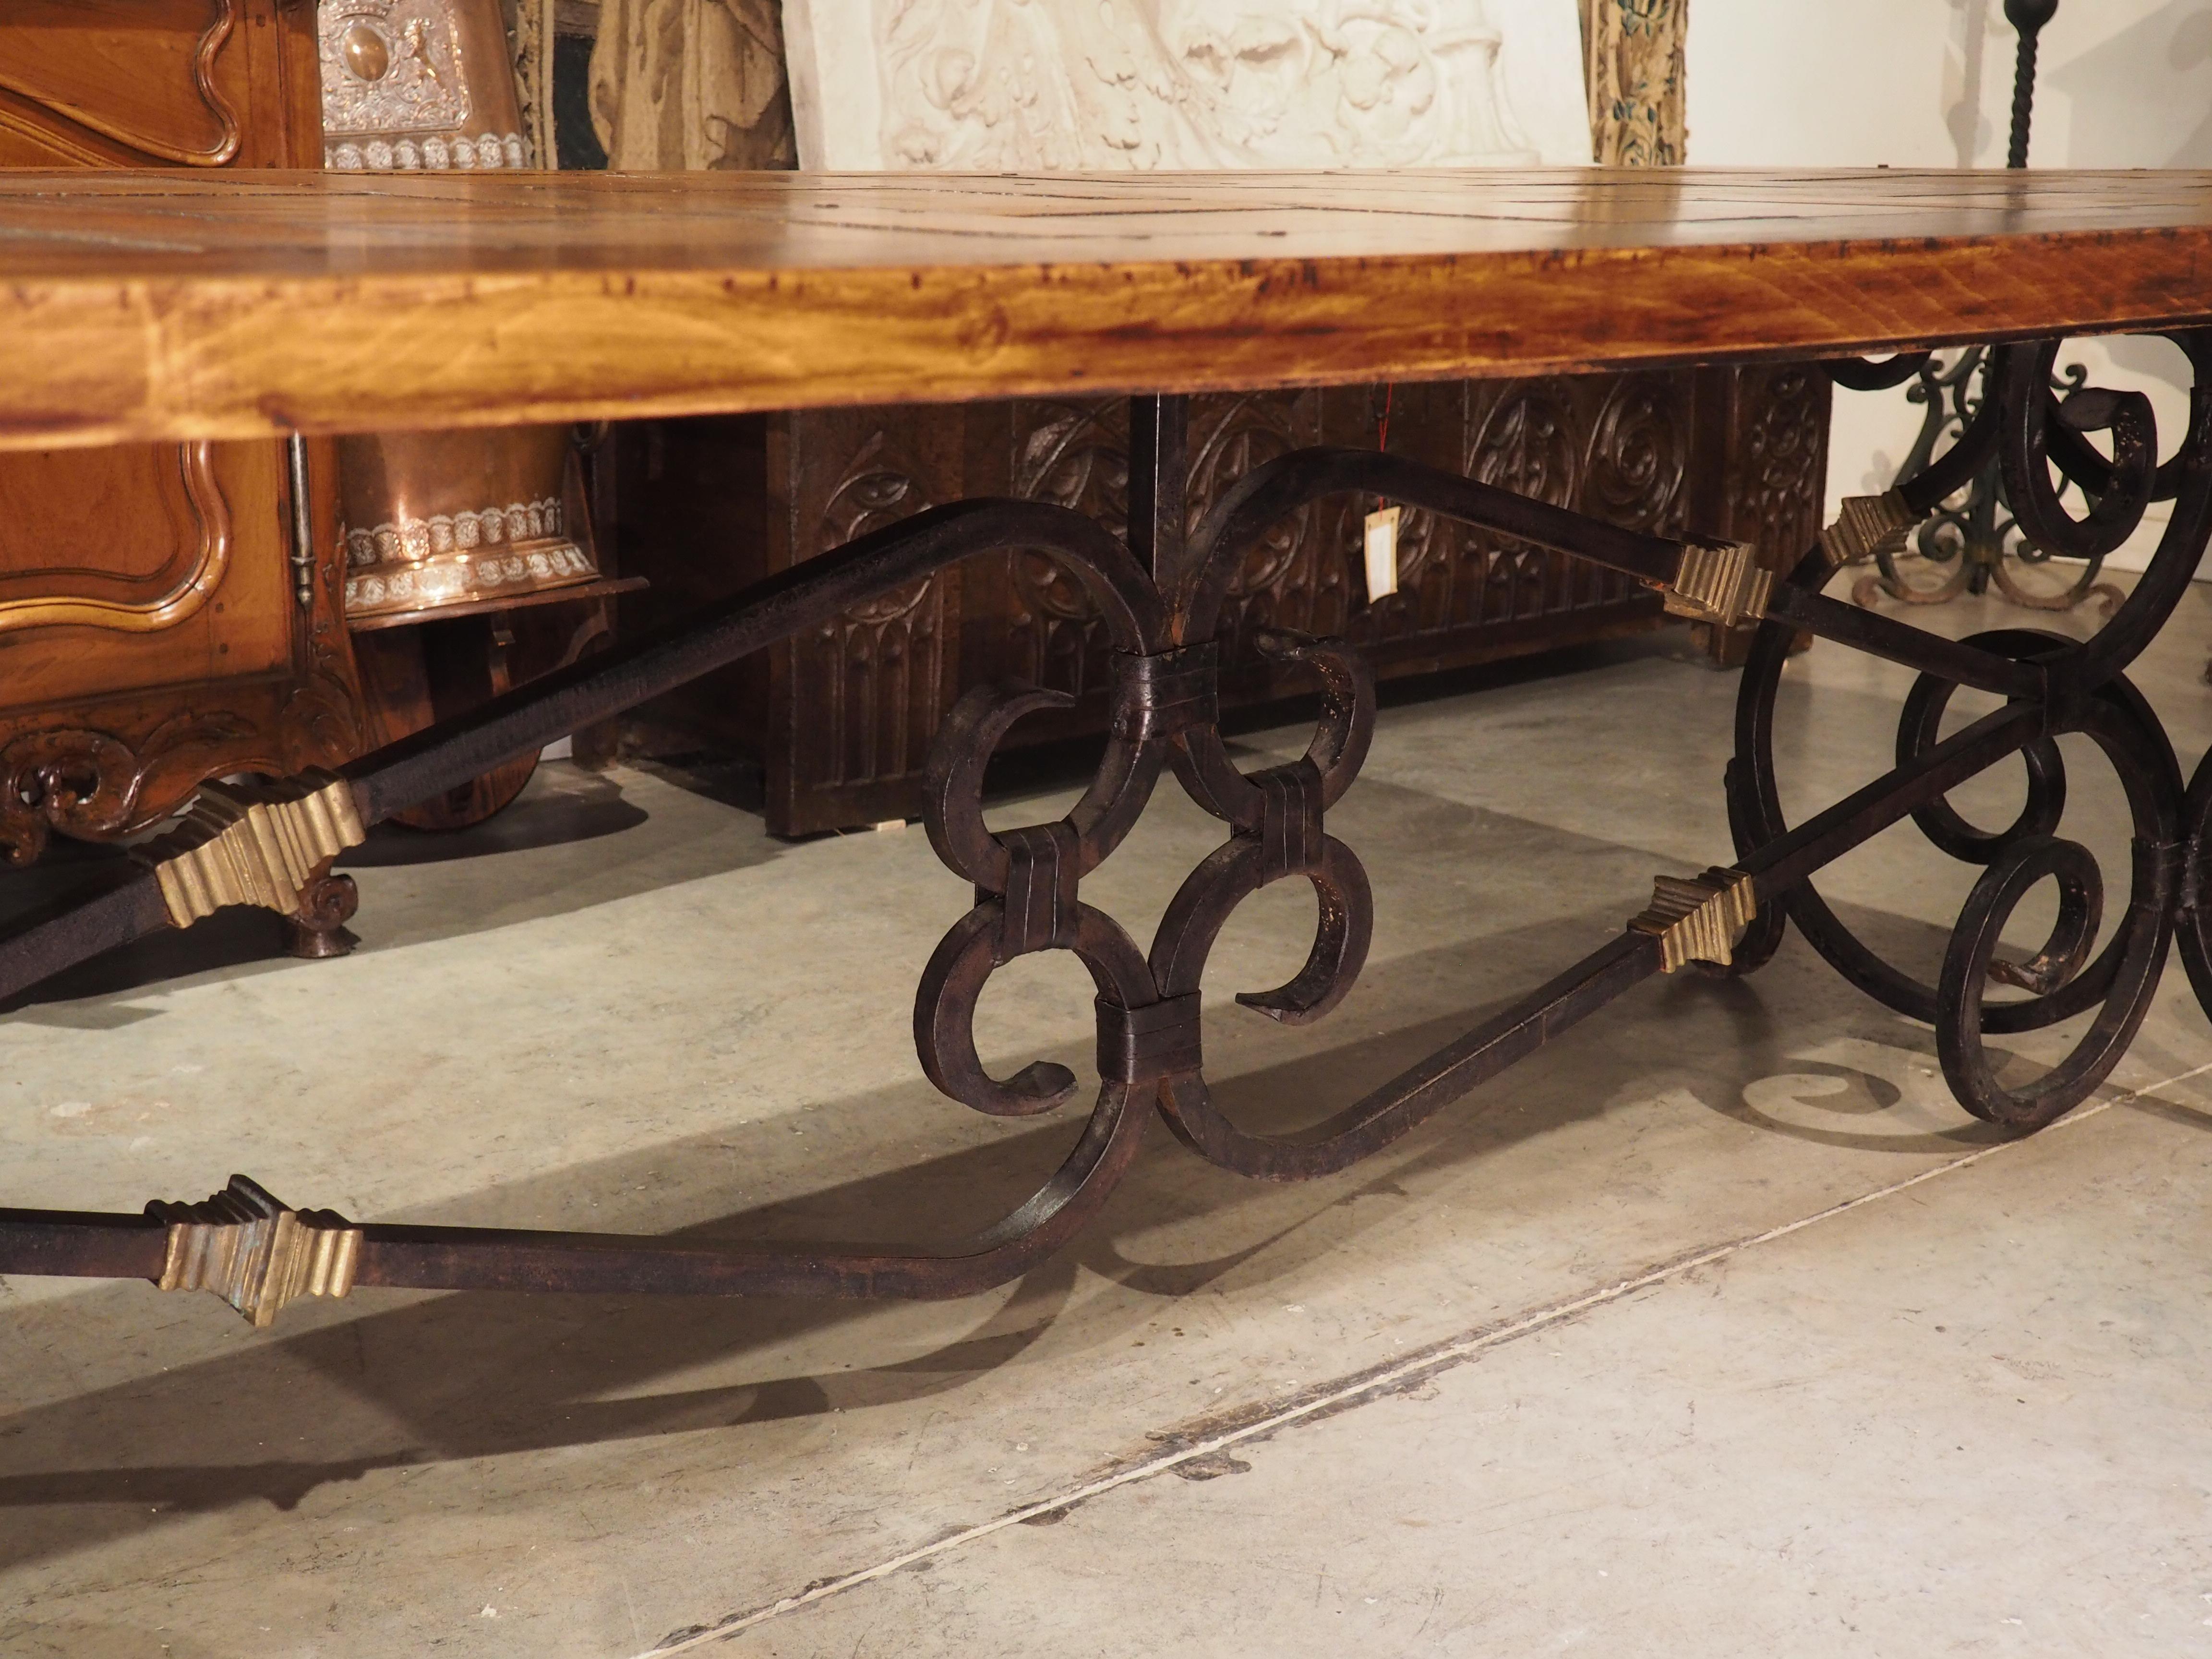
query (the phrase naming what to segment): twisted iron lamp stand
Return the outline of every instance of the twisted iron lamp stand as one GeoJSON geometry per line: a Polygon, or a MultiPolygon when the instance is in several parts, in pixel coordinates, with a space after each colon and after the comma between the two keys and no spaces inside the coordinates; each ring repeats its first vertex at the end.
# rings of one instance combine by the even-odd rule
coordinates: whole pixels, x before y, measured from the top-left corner
{"type": "MultiPolygon", "coordinates": [[[[1860,578],[1851,591],[1856,604],[1872,608],[1883,596],[1912,605],[1942,604],[1963,593],[1979,596],[1993,585],[2004,599],[2024,608],[2064,612],[2095,599],[2108,618],[2124,597],[2118,586],[2100,580],[2102,556],[2085,560],[2079,578],[2056,591],[2039,591],[2020,581],[2013,567],[2046,567],[2054,551],[2027,535],[2010,505],[2002,470],[1993,462],[1974,475],[1961,496],[1938,505],[1911,533],[1876,546],[1871,556],[1879,574],[1860,578]],[[1948,574],[1929,586],[1916,586],[1899,571],[1899,558],[1908,550],[1948,574]]],[[[1880,365],[1850,362],[1830,366],[1831,377],[1845,390],[1886,391],[1911,380],[1906,397],[1925,408],[1920,431],[1898,471],[1900,479],[1913,479],[1929,468],[1939,442],[1966,430],[1988,394],[1990,349],[1970,345],[1948,365],[1933,354],[1911,354],[1880,365]]],[[[2007,167],[2027,167],[2040,30],[2054,17],[2059,0],[2007,0],[2004,13],[2019,33],[2007,167]]],[[[2082,387],[2087,369],[2070,364],[2051,388],[2067,393],[2082,387]]]]}
{"type": "Polygon", "coordinates": [[[1015,720],[1065,699],[1034,686],[980,688],[956,706],[932,746],[925,823],[934,849],[974,895],[921,971],[913,1020],[920,1065],[943,1093],[994,1116],[1042,1115],[1071,1100],[1075,1076],[1044,1061],[999,1079],[980,1063],[971,1020],[990,975],[1024,954],[1070,951],[1094,981],[1099,1091],[1064,1163],[1026,1202],[950,1251],[356,1223],[331,1212],[293,1209],[244,1176],[203,1204],[151,1203],[141,1215],[0,1209],[0,1273],[126,1278],[213,1292],[258,1326],[293,1298],[389,1287],[937,1298],[975,1293],[1029,1271],[1096,1218],[1129,1167],[1154,1113],[1195,1154],[1248,1177],[1290,1182],[1328,1175],[1369,1157],[1654,974],[1747,975],[1769,960],[1791,921],[1844,976],[1890,1008],[1934,1025],[1944,1076],[1970,1112],[2021,1132],[2042,1127],[2091,1095],[2119,1060],[2148,1011],[2175,934],[2200,1001],[2212,1007],[2212,933],[2197,906],[2212,806],[2212,766],[2185,787],[2167,736],[2124,672],[2175,609],[2212,530],[2212,330],[2175,335],[2196,372],[2190,432],[2161,468],[2148,404],[2139,393],[2049,391],[2056,341],[1996,349],[1989,393],[1956,446],[1897,490],[1853,500],[1791,573],[1778,578],[1742,544],[1640,534],[1379,451],[1314,448],[1281,457],[1243,479],[1185,539],[1186,406],[1166,396],[1134,403],[1129,540],[1067,507],[979,499],[929,510],[766,580],[694,622],[644,637],[328,773],[252,788],[215,787],[112,888],[52,911],[0,943],[0,995],[10,995],[94,953],[235,902],[283,907],[301,874],[385,818],[495,765],[970,556],[1013,548],[1047,554],[1084,586],[1113,635],[1113,719],[1103,760],[1080,800],[1057,822],[1000,832],[985,826],[980,792],[988,759],[1015,720]],[[1694,876],[1659,875],[1651,903],[1606,945],[1389,1081],[1295,1135],[1254,1133],[1216,1106],[1206,1079],[1200,988],[1210,949],[1237,905],[1264,885],[1301,880],[1320,898],[1310,956],[1290,982],[1236,1000],[1284,1024],[1321,1020],[1348,994],[1366,958],[1373,908],[1364,866],[1327,820],[1362,768],[1376,714],[1372,672],[1346,642],[1278,634],[1266,647],[1319,684],[1322,713],[1303,757],[1248,774],[1233,765],[1219,732],[1218,627],[1236,571],[1273,526],[1324,496],[1375,495],[1621,571],[1661,592],[1670,611],[1724,625],[1760,624],[1743,678],[1725,787],[1735,860],[1694,876]],[[2117,547],[2158,498],[2175,504],[2159,553],[2108,626],[2086,643],[2009,629],[1955,642],[1822,595],[1837,568],[1922,520],[1995,457],[2026,529],[2041,544],[2082,558],[2117,547]],[[1796,825],[1780,809],[1772,736],[1781,666],[1801,629],[1915,670],[1891,771],[1796,825]],[[1826,866],[1907,817],[1940,848],[1980,870],[1932,985],[1887,963],[1838,920],[1812,884],[1826,866]],[[1225,830],[1175,896],[1147,948],[1082,894],[1169,773],[1225,830]],[[2090,850],[2059,835],[2067,784],[2056,737],[2086,733],[2119,776],[2134,822],[2126,895],[2103,949],[2104,878],[2090,850]],[[1984,1040],[2094,1013],[2066,1058],[2034,1083],[2008,1088],[1994,1075],[1984,1040]],[[1995,832],[1966,823],[1945,794],[2016,754],[2027,763],[2028,799],[2014,823],[1995,832]],[[2051,939],[2027,962],[1998,954],[1999,933],[2027,891],[2051,878],[2061,897],[2051,939]],[[1942,738],[1945,706],[1960,685],[2002,697],[1998,709],[1942,738]],[[2054,465],[2095,504],[2075,520],[2051,483],[2054,465]],[[2025,994],[1989,1001],[1992,981],[2025,994]]]}

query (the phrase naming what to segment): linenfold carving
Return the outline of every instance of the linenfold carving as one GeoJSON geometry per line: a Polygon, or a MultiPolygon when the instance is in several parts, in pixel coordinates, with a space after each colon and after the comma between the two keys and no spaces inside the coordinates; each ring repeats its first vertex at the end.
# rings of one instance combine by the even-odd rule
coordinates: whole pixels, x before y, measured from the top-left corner
{"type": "MultiPolygon", "coordinates": [[[[944,588],[950,578],[940,574],[896,589],[843,614],[803,639],[799,672],[822,672],[829,739],[812,763],[823,781],[840,782],[901,772],[917,764],[934,722],[933,696],[946,647],[944,588]]],[[[901,456],[885,433],[876,432],[849,460],[823,507],[817,544],[824,552],[933,505],[919,465],[901,456]]]]}

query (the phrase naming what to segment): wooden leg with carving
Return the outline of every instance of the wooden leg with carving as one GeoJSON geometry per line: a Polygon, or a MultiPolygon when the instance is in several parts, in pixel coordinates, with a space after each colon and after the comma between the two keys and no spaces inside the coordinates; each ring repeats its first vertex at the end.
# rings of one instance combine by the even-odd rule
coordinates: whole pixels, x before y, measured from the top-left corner
{"type": "Polygon", "coordinates": [[[298,908],[286,918],[289,953],[296,957],[316,959],[350,955],[360,941],[346,925],[356,913],[359,899],[357,886],[351,876],[332,872],[330,860],[319,864],[301,892],[298,908]]]}

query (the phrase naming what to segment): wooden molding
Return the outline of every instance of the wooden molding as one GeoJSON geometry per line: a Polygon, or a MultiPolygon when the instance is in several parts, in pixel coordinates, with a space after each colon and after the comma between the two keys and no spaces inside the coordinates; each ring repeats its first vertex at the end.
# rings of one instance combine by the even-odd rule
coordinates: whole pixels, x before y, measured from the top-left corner
{"type": "MultiPolygon", "coordinates": [[[[197,146],[175,143],[136,123],[105,112],[64,92],[40,85],[35,76],[25,73],[20,54],[28,30],[11,33],[12,52],[0,58],[0,88],[65,122],[119,144],[139,158],[187,167],[219,168],[237,157],[245,134],[239,113],[217,82],[216,61],[232,38],[236,24],[236,0],[214,0],[215,15],[198,36],[191,55],[192,89],[219,129],[214,144],[197,146]]],[[[25,112],[0,107],[0,123],[69,154],[78,153],[86,166],[112,167],[116,161],[45,124],[27,121],[25,112]]]]}
{"type": "Polygon", "coordinates": [[[0,632],[36,627],[75,624],[128,633],[150,633],[170,628],[198,613],[221,583],[229,567],[234,543],[231,514],[213,472],[211,444],[198,441],[179,447],[178,457],[184,488],[198,531],[197,545],[183,558],[181,573],[167,590],[153,599],[135,603],[72,596],[49,596],[0,601],[0,632]]]}

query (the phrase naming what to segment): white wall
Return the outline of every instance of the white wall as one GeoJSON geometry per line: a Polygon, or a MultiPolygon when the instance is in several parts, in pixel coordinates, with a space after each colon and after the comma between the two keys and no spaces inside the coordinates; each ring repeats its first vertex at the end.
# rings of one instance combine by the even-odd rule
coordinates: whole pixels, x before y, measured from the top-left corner
{"type": "MultiPolygon", "coordinates": [[[[2001,167],[2004,159],[2017,39],[1997,0],[1692,0],[1687,52],[1689,161],[1705,165],[1787,166],[2001,167]]],[[[2030,166],[2093,167],[2212,167],[2212,0],[2064,0],[2042,33],[2030,166]]],[[[1901,389],[1887,393],[1838,392],[1829,480],[1831,498],[1886,489],[1919,424],[1901,389]]],[[[2179,354],[2161,341],[2078,343],[2060,359],[2088,364],[2093,384],[2142,388],[2154,398],[2164,452],[2170,453],[2187,408],[2179,354]]],[[[2161,513],[2112,563],[2138,568],[2162,525],[2161,513]]]]}

